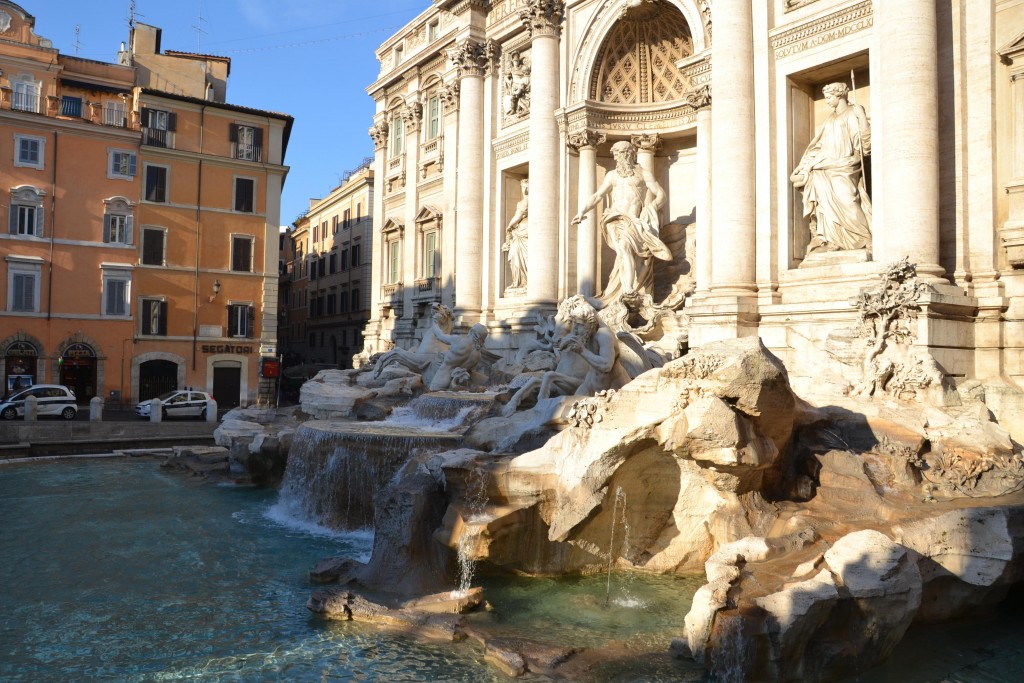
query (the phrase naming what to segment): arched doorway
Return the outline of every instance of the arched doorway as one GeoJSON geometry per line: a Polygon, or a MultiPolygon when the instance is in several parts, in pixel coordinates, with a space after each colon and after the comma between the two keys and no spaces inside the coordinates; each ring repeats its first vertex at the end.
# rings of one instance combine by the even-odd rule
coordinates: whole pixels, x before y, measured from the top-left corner
{"type": "Polygon", "coordinates": [[[97,379],[97,358],[95,350],[87,344],[76,342],[66,347],[59,360],[60,370],[60,383],[74,391],[78,404],[86,404],[96,395],[97,379]]]}
{"type": "Polygon", "coordinates": [[[155,359],[142,362],[139,367],[138,401],[145,401],[178,388],[178,364],[171,360],[155,359]]]}
{"type": "Polygon", "coordinates": [[[12,392],[30,386],[39,382],[37,370],[39,351],[32,343],[25,341],[15,341],[8,345],[4,357],[4,373],[5,381],[2,392],[12,392]]]}

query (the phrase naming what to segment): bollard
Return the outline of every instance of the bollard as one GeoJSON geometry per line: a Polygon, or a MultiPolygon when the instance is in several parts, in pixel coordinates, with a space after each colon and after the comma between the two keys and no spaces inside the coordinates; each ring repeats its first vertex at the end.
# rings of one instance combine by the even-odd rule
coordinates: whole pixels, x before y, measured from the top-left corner
{"type": "Polygon", "coordinates": [[[150,421],[153,423],[161,423],[163,418],[163,407],[159,399],[154,398],[149,401],[150,407],[150,421]]]}
{"type": "Polygon", "coordinates": [[[206,416],[206,422],[213,423],[217,421],[218,415],[217,403],[215,399],[210,398],[207,403],[206,416]]]}
{"type": "Polygon", "coordinates": [[[99,396],[95,396],[90,401],[90,412],[89,419],[91,422],[102,421],[102,417],[104,405],[103,399],[99,396]]]}
{"type": "Polygon", "coordinates": [[[28,396],[24,402],[24,419],[27,421],[37,421],[38,417],[38,398],[35,396],[28,396]]]}

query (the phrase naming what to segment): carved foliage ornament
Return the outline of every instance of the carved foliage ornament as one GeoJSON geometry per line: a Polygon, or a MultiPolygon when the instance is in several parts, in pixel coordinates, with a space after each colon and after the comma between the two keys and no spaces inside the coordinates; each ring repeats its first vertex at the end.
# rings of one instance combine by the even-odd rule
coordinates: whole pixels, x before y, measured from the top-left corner
{"type": "Polygon", "coordinates": [[[708,85],[704,85],[696,89],[687,93],[685,97],[687,103],[695,109],[699,109],[710,106],[712,98],[711,93],[711,87],[708,85]]]}
{"type": "Polygon", "coordinates": [[[577,151],[586,147],[595,147],[606,142],[606,136],[602,133],[587,129],[582,131],[571,133],[567,135],[567,145],[577,151]]]}
{"type": "Polygon", "coordinates": [[[452,64],[456,69],[460,78],[468,75],[483,76],[489,68],[496,55],[497,49],[494,42],[489,40],[481,42],[470,39],[466,39],[456,44],[456,46],[448,50],[447,55],[452,64]]]}
{"type": "Polygon", "coordinates": [[[388,136],[388,125],[382,121],[375,124],[368,129],[368,133],[373,140],[376,149],[380,149],[386,147],[388,136]]]}
{"type": "Polygon", "coordinates": [[[564,18],[565,4],[562,0],[529,0],[528,6],[519,11],[519,17],[532,36],[543,35],[558,35],[561,24],[564,18]]]}
{"type": "Polygon", "coordinates": [[[438,92],[446,110],[452,110],[457,108],[459,99],[460,85],[458,81],[453,81],[442,86],[438,92]]]}
{"type": "Polygon", "coordinates": [[[408,127],[414,130],[418,125],[422,117],[422,104],[418,102],[412,102],[407,104],[399,110],[398,114],[405,122],[408,127]]]}

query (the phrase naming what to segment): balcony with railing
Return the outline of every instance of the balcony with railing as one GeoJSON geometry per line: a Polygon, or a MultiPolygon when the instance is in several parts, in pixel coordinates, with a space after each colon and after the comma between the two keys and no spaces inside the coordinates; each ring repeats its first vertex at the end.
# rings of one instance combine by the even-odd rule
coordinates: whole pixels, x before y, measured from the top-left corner
{"type": "Polygon", "coordinates": [[[40,113],[40,105],[41,99],[36,93],[20,92],[16,90],[12,92],[11,103],[12,110],[27,112],[40,113]]]}
{"type": "Polygon", "coordinates": [[[393,308],[397,309],[402,307],[402,298],[403,286],[399,281],[398,283],[384,284],[381,290],[381,303],[384,308],[393,308]]]}
{"type": "Polygon", "coordinates": [[[414,290],[413,297],[418,303],[427,300],[436,301],[440,301],[440,278],[436,277],[424,277],[414,281],[414,290]]]}
{"type": "Polygon", "coordinates": [[[142,130],[142,144],[162,148],[174,149],[174,132],[157,128],[145,127],[142,130]]]}
{"type": "Polygon", "coordinates": [[[127,109],[124,105],[107,103],[103,111],[103,124],[112,127],[128,127],[127,109]]]}
{"type": "Polygon", "coordinates": [[[262,146],[252,143],[232,142],[232,158],[258,162],[263,162],[262,153],[262,146]]]}
{"type": "Polygon", "coordinates": [[[81,98],[64,96],[61,100],[60,105],[60,116],[75,118],[82,118],[83,114],[83,102],[81,98]]]}

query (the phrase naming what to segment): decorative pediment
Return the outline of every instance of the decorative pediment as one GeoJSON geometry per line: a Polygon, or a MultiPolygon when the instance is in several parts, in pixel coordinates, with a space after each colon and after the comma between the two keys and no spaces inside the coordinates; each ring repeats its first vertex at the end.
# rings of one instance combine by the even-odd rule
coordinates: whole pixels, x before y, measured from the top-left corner
{"type": "Polygon", "coordinates": [[[437,209],[430,205],[423,205],[415,218],[415,222],[419,224],[431,222],[440,222],[443,214],[437,209]]]}
{"type": "Polygon", "coordinates": [[[105,206],[108,212],[127,212],[137,204],[122,196],[114,196],[103,200],[105,206]]]}
{"type": "Polygon", "coordinates": [[[12,198],[15,202],[28,203],[40,203],[46,194],[46,192],[33,186],[27,185],[21,185],[11,189],[12,198]]]}
{"type": "Polygon", "coordinates": [[[1024,31],[1016,36],[1013,40],[997,51],[1004,63],[1010,64],[1024,56],[1024,31]]]}
{"type": "Polygon", "coordinates": [[[382,228],[382,233],[385,235],[390,235],[396,233],[400,236],[404,233],[404,224],[398,222],[392,218],[388,218],[385,222],[382,228]]]}

